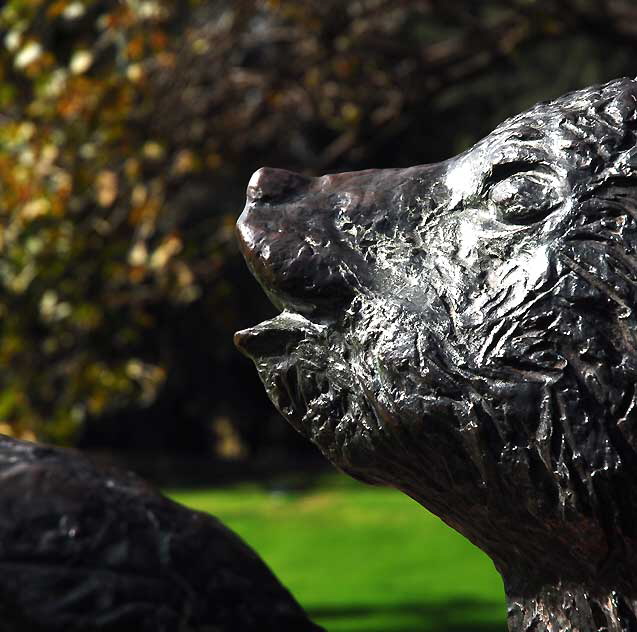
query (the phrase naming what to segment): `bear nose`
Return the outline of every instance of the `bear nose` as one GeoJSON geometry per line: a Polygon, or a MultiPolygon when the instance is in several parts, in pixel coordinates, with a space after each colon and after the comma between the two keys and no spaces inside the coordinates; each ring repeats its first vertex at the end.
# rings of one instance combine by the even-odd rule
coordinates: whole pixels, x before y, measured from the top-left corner
{"type": "Polygon", "coordinates": [[[271,168],[264,167],[256,171],[252,176],[248,184],[247,191],[247,198],[248,202],[253,202],[278,203],[306,191],[312,179],[300,174],[281,169],[271,168]]]}

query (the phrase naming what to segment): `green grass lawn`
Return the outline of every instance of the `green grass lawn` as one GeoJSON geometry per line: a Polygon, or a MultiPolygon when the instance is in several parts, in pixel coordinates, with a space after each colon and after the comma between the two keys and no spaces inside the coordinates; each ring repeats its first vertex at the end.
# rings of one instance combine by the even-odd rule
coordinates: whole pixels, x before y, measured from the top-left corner
{"type": "Polygon", "coordinates": [[[505,632],[505,608],[501,581],[487,556],[409,498],[393,490],[362,485],[340,476],[328,476],[320,485],[304,493],[271,492],[253,485],[211,490],[183,490],[168,492],[172,498],[191,507],[213,513],[238,533],[259,553],[315,620],[331,632],[505,632]]]}

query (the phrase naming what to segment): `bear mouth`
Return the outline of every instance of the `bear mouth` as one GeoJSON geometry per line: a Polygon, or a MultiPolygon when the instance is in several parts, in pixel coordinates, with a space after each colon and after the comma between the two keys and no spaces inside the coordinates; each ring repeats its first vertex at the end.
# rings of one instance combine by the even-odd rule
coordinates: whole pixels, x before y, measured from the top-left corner
{"type": "Polygon", "coordinates": [[[326,325],[319,324],[300,314],[284,309],[281,314],[252,327],[236,332],[234,338],[235,345],[241,352],[256,363],[265,362],[269,358],[273,360],[282,356],[289,356],[303,340],[315,340],[324,332],[326,325]]]}
{"type": "Polygon", "coordinates": [[[345,412],[343,396],[347,370],[341,354],[341,338],[334,329],[327,324],[314,322],[305,316],[285,310],[281,314],[250,328],[239,331],[235,334],[235,344],[240,351],[253,361],[270,399],[278,410],[296,430],[315,443],[324,451],[331,453],[337,446],[336,427],[345,412]]]}

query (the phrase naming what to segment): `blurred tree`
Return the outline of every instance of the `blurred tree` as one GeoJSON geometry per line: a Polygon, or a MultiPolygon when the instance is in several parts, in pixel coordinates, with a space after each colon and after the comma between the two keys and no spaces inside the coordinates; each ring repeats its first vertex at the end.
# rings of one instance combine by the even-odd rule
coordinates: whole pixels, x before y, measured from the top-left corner
{"type": "Polygon", "coordinates": [[[316,173],[327,170],[403,165],[438,160],[465,148],[503,118],[534,102],[597,81],[633,72],[637,47],[637,5],[622,0],[497,0],[481,3],[465,0],[303,0],[8,0],[0,10],[0,417],[1,429],[59,442],[205,451],[214,443],[233,445],[228,432],[236,432],[245,455],[273,442],[301,446],[272,413],[249,364],[232,349],[231,332],[272,313],[245,269],[234,245],[233,227],[250,173],[263,164],[316,173]]]}

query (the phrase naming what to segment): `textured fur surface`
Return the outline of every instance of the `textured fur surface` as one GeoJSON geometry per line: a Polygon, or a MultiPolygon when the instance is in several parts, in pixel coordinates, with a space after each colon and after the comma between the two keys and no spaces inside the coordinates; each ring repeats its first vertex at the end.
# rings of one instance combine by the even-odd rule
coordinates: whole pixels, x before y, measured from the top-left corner
{"type": "Polygon", "coordinates": [[[637,423],[635,383],[637,372],[637,178],[637,82],[623,78],[540,104],[507,121],[465,153],[441,163],[396,170],[374,170],[309,178],[277,170],[261,169],[251,180],[246,208],[239,222],[239,237],[250,267],[283,314],[237,336],[238,345],[254,360],[271,399],[283,414],[340,468],[365,481],[395,485],[421,502],[489,553],[506,579],[509,594],[534,595],[542,586],[596,584],[603,594],[631,592],[637,521],[637,423]]]}

